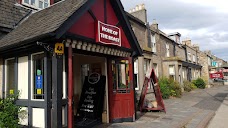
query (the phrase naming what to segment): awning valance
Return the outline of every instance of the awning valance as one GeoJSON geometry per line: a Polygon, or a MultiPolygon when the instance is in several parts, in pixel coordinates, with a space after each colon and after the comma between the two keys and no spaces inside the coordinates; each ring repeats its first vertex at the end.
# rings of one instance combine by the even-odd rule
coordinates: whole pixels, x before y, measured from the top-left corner
{"type": "Polygon", "coordinates": [[[66,44],[65,42],[65,47],[69,47],[70,43],[72,46],[72,48],[76,48],[76,49],[88,51],[93,52],[100,53],[108,55],[118,56],[123,57],[130,57],[131,55],[131,53],[126,51],[115,48],[111,48],[107,46],[102,46],[100,45],[95,43],[91,43],[79,40],[75,40],[67,39],[66,44]]]}

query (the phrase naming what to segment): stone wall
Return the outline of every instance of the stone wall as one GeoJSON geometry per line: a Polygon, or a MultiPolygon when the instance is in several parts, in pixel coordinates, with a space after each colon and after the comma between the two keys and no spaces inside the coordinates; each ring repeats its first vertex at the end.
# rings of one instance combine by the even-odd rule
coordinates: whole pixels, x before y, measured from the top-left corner
{"type": "Polygon", "coordinates": [[[146,36],[147,38],[146,30],[146,26],[143,26],[136,23],[132,21],[130,21],[132,28],[137,39],[142,49],[144,49],[145,45],[147,45],[147,41],[146,38],[147,40],[146,36]]]}
{"type": "Polygon", "coordinates": [[[208,57],[204,52],[200,52],[199,60],[199,64],[202,66],[201,75],[204,80],[206,80],[207,85],[209,82],[209,74],[208,61],[208,57]]]}
{"type": "Polygon", "coordinates": [[[176,47],[176,51],[174,52],[176,52],[176,56],[182,60],[182,61],[186,61],[186,56],[185,49],[181,46],[176,45],[175,49],[176,47]]]}

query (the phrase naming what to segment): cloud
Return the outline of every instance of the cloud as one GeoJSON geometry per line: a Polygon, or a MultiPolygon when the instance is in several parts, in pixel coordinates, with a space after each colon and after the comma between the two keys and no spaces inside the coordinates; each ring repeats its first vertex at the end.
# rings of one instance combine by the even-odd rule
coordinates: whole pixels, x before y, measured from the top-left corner
{"type": "MultiPolygon", "coordinates": [[[[155,18],[159,25],[159,29],[168,34],[168,33],[177,32],[181,33],[183,39],[187,37],[191,39],[193,43],[198,43],[201,50],[210,50],[214,53],[217,53],[217,57],[223,56],[228,56],[228,51],[227,53],[217,52],[220,51],[226,51],[223,49],[228,48],[228,24],[227,26],[228,18],[228,11],[227,4],[228,6],[228,1],[224,0],[217,1],[213,0],[168,0],[170,1],[164,0],[121,0],[124,6],[126,11],[127,11],[131,8],[135,7],[135,5],[144,3],[146,7],[148,15],[148,22],[152,22],[155,18]]],[[[228,58],[225,59],[228,60],[228,58]]]]}

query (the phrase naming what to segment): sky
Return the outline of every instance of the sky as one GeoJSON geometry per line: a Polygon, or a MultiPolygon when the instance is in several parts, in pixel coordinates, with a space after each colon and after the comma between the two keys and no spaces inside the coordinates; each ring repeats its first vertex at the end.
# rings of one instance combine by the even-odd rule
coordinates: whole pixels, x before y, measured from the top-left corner
{"type": "Polygon", "coordinates": [[[138,4],[144,3],[147,11],[148,22],[152,23],[153,19],[156,19],[159,29],[167,34],[175,32],[179,32],[181,35],[181,40],[187,39],[191,39],[192,44],[199,44],[201,51],[210,50],[214,55],[227,61],[228,61],[228,4],[228,0],[121,0],[125,10],[128,11],[133,8],[138,4]]]}

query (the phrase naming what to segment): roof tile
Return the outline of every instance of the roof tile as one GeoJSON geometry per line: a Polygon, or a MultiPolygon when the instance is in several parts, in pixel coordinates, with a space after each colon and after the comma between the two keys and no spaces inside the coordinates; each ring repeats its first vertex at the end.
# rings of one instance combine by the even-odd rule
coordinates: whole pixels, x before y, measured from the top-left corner
{"type": "Polygon", "coordinates": [[[7,35],[0,40],[0,47],[6,47],[13,44],[17,44],[23,41],[30,39],[53,32],[62,24],[78,9],[89,0],[63,0],[63,1],[37,12],[33,14],[26,20],[22,23],[15,29],[7,35]]]}

